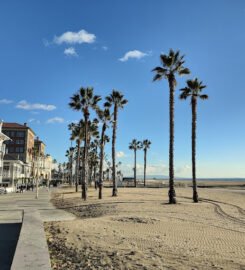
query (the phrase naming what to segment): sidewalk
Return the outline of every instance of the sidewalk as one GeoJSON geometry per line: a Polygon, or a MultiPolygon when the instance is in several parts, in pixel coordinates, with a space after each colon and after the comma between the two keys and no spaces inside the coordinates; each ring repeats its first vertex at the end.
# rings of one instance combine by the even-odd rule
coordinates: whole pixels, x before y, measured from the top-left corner
{"type": "Polygon", "coordinates": [[[0,257],[0,270],[6,270],[10,269],[11,262],[13,261],[11,269],[14,270],[38,270],[36,269],[45,270],[51,269],[47,244],[43,226],[43,222],[48,221],[54,221],[71,220],[75,219],[75,216],[63,210],[55,208],[50,202],[50,192],[45,188],[39,188],[39,198],[35,199],[36,192],[28,191],[21,193],[13,193],[2,195],[0,197],[0,228],[2,228],[1,233],[5,232],[0,241],[5,243],[0,246],[0,253],[5,254],[0,257]]]}

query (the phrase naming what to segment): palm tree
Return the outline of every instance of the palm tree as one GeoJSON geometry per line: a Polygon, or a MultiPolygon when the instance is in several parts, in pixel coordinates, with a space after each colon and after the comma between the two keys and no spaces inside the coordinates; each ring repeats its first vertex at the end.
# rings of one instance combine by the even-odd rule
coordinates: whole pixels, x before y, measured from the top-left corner
{"type": "Polygon", "coordinates": [[[88,160],[87,156],[88,152],[88,124],[90,113],[90,109],[97,109],[97,104],[101,99],[101,97],[93,94],[93,88],[87,87],[89,88],[83,88],[82,86],[78,92],[71,97],[71,101],[68,105],[73,109],[77,111],[81,111],[83,113],[84,121],[84,148],[83,163],[82,184],[82,199],[86,200],[87,198],[87,170],[88,160]]]}
{"type": "Polygon", "coordinates": [[[101,199],[102,199],[103,178],[103,170],[104,154],[104,150],[105,142],[108,141],[109,141],[109,139],[105,134],[109,122],[111,118],[110,110],[107,108],[103,109],[105,110],[98,110],[97,113],[99,118],[102,123],[101,135],[100,140],[100,155],[99,174],[99,180],[98,184],[99,188],[99,194],[98,198],[101,199]]]}
{"type": "Polygon", "coordinates": [[[115,147],[116,139],[117,121],[118,115],[118,111],[121,107],[121,109],[126,105],[128,101],[125,98],[124,100],[124,95],[119,92],[120,91],[113,90],[111,94],[110,95],[106,97],[107,102],[105,103],[105,107],[111,107],[112,105],[114,106],[113,115],[113,126],[112,145],[112,173],[113,187],[112,196],[117,196],[118,191],[117,190],[116,171],[116,154],[115,147]]]}
{"type": "Polygon", "coordinates": [[[136,188],[136,170],[137,172],[136,165],[136,156],[137,150],[141,149],[142,148],[142,144],[141,142],[136,140],[137,139],[133,139],[131,143],[129,145],[129,149],[134,151],[134,184],[136,188]]]}
{"type": "Polygon", "coordinates": [[[170,94],[169,95],[169,114],[170,120],[169,127],[170,131],[169,154],[169,204],[176,204],[176,196],[174,186],[174,94],[177,83],[176,79],[176,75],[185,75],[190,73],[189,69],[184,67],[183,64],[185,63],[184,59],[184,55],[180,56],[180,51],[174,52],[171,48],[168,55],[161,54],[160,56],[162,67],[159,66],[153,69],[156,74],[153,79],[153,81],[162,80],[160,79],[164,78],[168,80],[170,94]]]}
{"type": "Polygon", "coordinates": [[[150,147],[151,143],[151,141],[146,139],[147,140],[143,140],[142,145],[142,146],[144,153],[144,186],[146,186],[146,171],[147,155],[147,151],[150,147]]]}
{"type": "Polygon", "coordinates": [[[72,131],[71,136],[71,140],[75,140],[76,138],[76,145],[77,143],[76,150],[76,174],[75,187],[75,191],[78,192],[78,188],[80,175],[80,159],[81,153],[80,155],[81,149],[81,142],[84,138],[84,122],[83,120],[79,120],[81,121],[77,124],[72,123],[68,126],[71,131],[72,131]]]}
{"type": "Polygon", "coordinates": [[[208,99],[208,95],[204,94],[202,94],[202,90],[207,87],[205,86],[207,85],[203,85],[202,81],[200,81],[196,78],[193,80],[187,80],[187,86],[184,88],[180,89],[181,92],[180,97],[181,100],[185,100],[189,97],[191,98],[192,114],[192,170],[193,190],[193,200],[196,204],[198,201],[198,197],[196,181],[196,131],[197,111],[197,99],[199,98],[203,100],[204,100],[208,99]]]}
{"type": "Polygon", "coordinates": [[[68,157],[69,165],[69,183],[71,187],[72,185],[72,173],[73,163],[73,159],[74,147],[70,147],[66,152],[66,157],[68,157]]]}

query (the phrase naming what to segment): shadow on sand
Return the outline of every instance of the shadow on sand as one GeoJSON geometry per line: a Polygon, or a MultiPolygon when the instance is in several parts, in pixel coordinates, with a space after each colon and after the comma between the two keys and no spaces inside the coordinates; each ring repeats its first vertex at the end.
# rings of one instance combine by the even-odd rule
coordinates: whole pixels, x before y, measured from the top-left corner
{"type": "Polygon", "coordinates": [[[21,227],[21,223],[3,223],[5,224],[0,224],[0,269],[3,270],[9,270],[11,267],[12,262],[15,252],[15,251],[19,236],[21,227]]]}

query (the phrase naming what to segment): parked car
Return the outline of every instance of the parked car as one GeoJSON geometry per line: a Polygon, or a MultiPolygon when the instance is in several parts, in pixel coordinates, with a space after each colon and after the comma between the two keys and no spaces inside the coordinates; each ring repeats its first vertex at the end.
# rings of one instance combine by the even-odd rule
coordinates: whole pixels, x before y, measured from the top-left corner
{"type": "Polygon", "coordinates": [[[0,194],[6,194],[7,192],[5,187],[0,187],[0,194]]]}

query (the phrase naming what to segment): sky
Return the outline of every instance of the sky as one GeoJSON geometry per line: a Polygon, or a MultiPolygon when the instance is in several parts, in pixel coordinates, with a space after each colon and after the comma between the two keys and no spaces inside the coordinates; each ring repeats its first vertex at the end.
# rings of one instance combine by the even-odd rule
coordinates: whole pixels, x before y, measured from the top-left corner
{"type": "MultiPolygon", "coordinates": [[[[66,161],[65,152],[70,146],[68,124],[82,118],[81,113],[72,111],[68,105],[70,97],[81,87],[93,86],[95,93],[105,97],[114,89],[121,91],[129,102],[119,113],[116,149],[118,160],[122,162],[121,169],[125,175],[133,175],[133,152],[127,148],[133,138],[140,140],[149,139],[152,143],[148,153],[148,175],[168,175],[169,119],[168,111],[169,97],[168,85],[166,81],[152,82],[153,74],[151,70],[160,64],[160,53],[167,53],[171,47],[185,55],[186,65],[192,72],[189,76],[179,78],[175,94],[175,175],[181,177],[191,177],[191,109],[189,101],[178,100],[179,89],[185,86],[185,80],[197,77],[208,87],[204,89],[210,100],[198,102],[197,125],[197,177],[245,177],[245,127],[244,122],[245,108],[244,73],[245,51],[245,0],[209,0],[203,1],[189,0],[185,1],[149,0],[75,0],[71,1],[65,0],[0,0],[0,118],[7,122],[27,123],[46,144],[46,151],[60,162],[66,161]]],[[[138,173],[143,174],[143,151],[139,151],[137,158],[138,173]]],[[[106,151],[110,158],[111,145],[107,144],[106,151]]]]}

